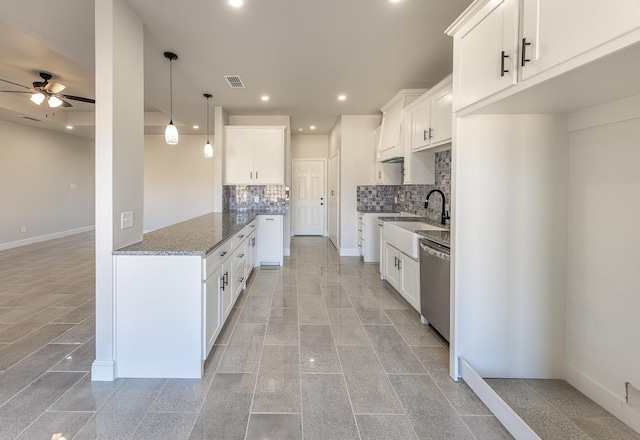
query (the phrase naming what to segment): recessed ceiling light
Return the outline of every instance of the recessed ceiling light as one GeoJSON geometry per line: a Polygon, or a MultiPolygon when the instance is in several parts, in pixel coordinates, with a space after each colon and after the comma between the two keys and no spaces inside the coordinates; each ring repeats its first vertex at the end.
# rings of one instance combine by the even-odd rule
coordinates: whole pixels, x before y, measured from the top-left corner
{"type": "Polygon", "coordinates": [[[346,99],[346,95],[339,95],[338,98],[338,100],[343,101],[347,100],[346,99]]]}
{"type": "Polygon", "coordinates": [[[70,130],[73,129],[73,126],[69,125],[67,125],[66,128],[70,130]]]}
{"type": "Polygon", "coordinates": [[[269,101],[270,98],[268,97],[270,96],[264,95],[261,97],[262,102],[263,101],[269,101]]]}
{"type": "Polygon", "coordinates": [[[305,130],[302,128],[298,128],[298,132],[302,132],[305,130]]]}
{"type": "Polygon", "coordinates": [[[399,3],[402,1],[400,0],[388,0],[388,2],[392,4],[399,3]]]}
{"type": "Polygon", "coordinates": [[[316,128],[317,127],[313,125],[309,127],[311,130],[315,130],[316,128]]]}
{"type": "Polygon", "coordinates": [[[229,0],[229,4],[233,7],[238,8],[242,7],[244,4],[244,0],[229,0]]]}
{"type": "Polygon", "coordinates": [[[194,125],[193,128],[194,129],[199,129],[199,126],[198,125],[194,125]]]}

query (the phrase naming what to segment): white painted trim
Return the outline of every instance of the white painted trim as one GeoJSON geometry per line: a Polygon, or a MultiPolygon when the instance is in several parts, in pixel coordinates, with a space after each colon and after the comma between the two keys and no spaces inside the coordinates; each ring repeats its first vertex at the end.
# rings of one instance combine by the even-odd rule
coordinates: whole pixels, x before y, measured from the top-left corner
{"type": "Polygon", "coordinates": [[[0,251],[10,249],[27,245],[41,242],[51,240],[94,230],[96,226],[92,225],[88,226],[49,234],[33,237],[27,239],[21,240],[0,244],[0,251]]]}
{"type": "Polygon", "coordinates": [[[571,385],[603,407],[612,414],[637,432],[640,432],[640,414],[623,400],[569,363],[565,364],[565,378],[571,385]]]}
{"type": "Polygon", "coordinates": [[[340,256],[354,256],[359,257],[360,255],[359,251],[356,247],[356,249],[346,249],[340,248],[339,253],[340,256]]]}
{"type": "Polygon", "coordinates": [[[101,361],[95,360],[92,365],[91,374],[91,381],[114,381],[116,377],[115,372],[115,361],[101,361]]]}
{"type": "Polygon", "coordinates": [[[568,131],[570,132],[635,119],[640,118],[640,95],[636,95],[628,98],[575,112],[568,115],[568,131]]]}
{"type": "Polygon", "coordinates": [[[290,256],[290,248],[284,248],[284,256],[288,256],[286,257],[290,256]]]}
{"type": "Polygon", "coordinates": [[[516,440],[540,440],[540,438],[515,412],[484,380],[462,357],[459,357],[459,369],[461,376],[469,386],[509,432],[516,440]]]}

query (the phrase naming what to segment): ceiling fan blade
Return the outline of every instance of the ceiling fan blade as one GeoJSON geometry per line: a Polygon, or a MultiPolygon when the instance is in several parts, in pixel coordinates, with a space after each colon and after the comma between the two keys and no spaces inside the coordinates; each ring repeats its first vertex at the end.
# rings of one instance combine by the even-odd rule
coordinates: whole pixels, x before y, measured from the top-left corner
{"type": "Polygon", "coordinates": [[[66,87],[66,86],[60,83],[53,81],[49,81],[51,82],[46,82],[44,86],[44,90],[54,94],[62,92],[66,87]]]}
{"type": "Polygon", "coordinates": [[[23,91],[5,90],[0,90],[0,93],[21,93],[19,94],[33,93],[30,91],[23,91]]]}
{"type": "Polygon", "coordinates": [[[73,107],[73,105],[67,101],[63,99],[61,99],[62,103],[62,107],[73,107]]]}
{"type": "Polygon", "coordinates": [[[84,102],[88,103],[95,104],[95,100],[93,99],[82,97],[70,95],[59,95],[60,98],[84,102]]]}
{"type": "Polygon", "coordinates": [[[14,85],[24,88],[29,89],[29,87],[23,85],[10,81],[2,79],[0,79],[0,81],[14,85]]]}

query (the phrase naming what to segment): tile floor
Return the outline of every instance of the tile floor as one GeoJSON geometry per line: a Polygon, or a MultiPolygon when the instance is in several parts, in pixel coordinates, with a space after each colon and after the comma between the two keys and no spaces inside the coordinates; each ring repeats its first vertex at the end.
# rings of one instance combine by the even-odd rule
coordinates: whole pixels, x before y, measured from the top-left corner
{"type": "MultiPolygon", "coordinates": [[[[119,379],[112,383],[90,381],[89,372],[95,354],[93,234],[80,235],[0,252],[0,439],[50,439],[53,433],[62,432],[67,440],[102,439],[352,439],[503,439],[511,438],[465,383],[454,383],[448,376],[448,351],[429,330],[420,324],[418,314],[387,285],[378,280],[377,265],[363,264],[358,258],[339,258],[334,248],[325,238],[299,237],[294,240],[291,253],[283,268],[264,268],[252,274],[247,291],[240,296],[206,364],[202,380],[168,379],[119,379]]],[[[575,415],[574,423],[597,439],[614,431],[629,435],[607,416],[597,413],[575,415]]],[[[516,401],[518,386],[505,385],[504,396],[512,395],[516,401]]],[[[541,382],[536,393],[555,395],[541,382]]]]}

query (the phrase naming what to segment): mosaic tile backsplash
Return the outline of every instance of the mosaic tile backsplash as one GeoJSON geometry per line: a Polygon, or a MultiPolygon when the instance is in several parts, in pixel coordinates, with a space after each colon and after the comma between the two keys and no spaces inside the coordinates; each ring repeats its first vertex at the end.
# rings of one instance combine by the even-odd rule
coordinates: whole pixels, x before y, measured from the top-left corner
{"type": "Polygon", "coordinates": [[[289,207],[290,199],[289,194],[289,187],[281,185],[225,185],[223,188],[223,211],[229,211],[267,210],[275,208],[289,207]],[[258,197],[258,202],[254,202],[256,197],[258,197]]]}
{"type": "Polygon", "coordinates": [[[357,205],[359,210],[386,210],[391,209],[408,212],[429,218],[434,221],[440,221],[442,205],[442,199],[438,193],[431,196],[428,209],[424,210],[424,202],[429,192],[434,189],[440,189],[445,195],[445,210],[450,211],[451,189],[451,150],[435,153],[435,185],[365,185],[357,187],[357,205]],[[397,202],[394,201],[397,196],[397,202]]]}

